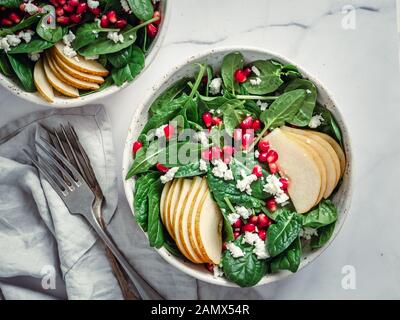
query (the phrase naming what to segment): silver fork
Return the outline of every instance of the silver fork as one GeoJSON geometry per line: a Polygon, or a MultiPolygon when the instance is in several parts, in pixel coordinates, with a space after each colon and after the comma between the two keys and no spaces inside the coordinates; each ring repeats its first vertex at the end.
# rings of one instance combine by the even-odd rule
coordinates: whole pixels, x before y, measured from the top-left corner
{"type": "Polygon", "coordinates": [[[86,219],[117,259],[128,275],[142,299],[147,300],[161,300],[164,298],[156,291],[131,267],[129,263],[102,228],[93,213],[92,206],[95,196],[81,175],[57,149],[52,146],[49,142],[40,137],[40,141],[36,141],[35,143],[44,155],[34,150],[32,156],[27,150],[23,150],[33,163],[46,178],[46,179],[63,201],[71,214],[76,215],[81,215],[86,219]]]}

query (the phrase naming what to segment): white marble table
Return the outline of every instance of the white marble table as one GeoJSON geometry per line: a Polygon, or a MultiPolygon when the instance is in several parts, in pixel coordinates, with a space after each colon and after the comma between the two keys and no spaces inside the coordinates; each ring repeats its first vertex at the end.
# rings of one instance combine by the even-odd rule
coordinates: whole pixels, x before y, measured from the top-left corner
{"type": "MultiPolygon", "coordinates": [[[[126,132],[136,105],[151,92],[151,86],[177,63],[200,51],[226,45],[246,45],[257,46],[280,53],[295,61],[321,80],[333,94],[347,121],[351,133],[355,159],[355,190],[351,212],[341,232],[332,245],[310,266],[300,272],[278,283],[249,290],[215,288],[209,285],[202,285],[203,298],[243,298],[254,297],[270,299],[315,298],[329,299],[386,298],[400,298],[400,292],[400,211],[397,202],[399,191],[397,181],[400,177],[400,105],[400,80],[395,0],[359,0],[355,1],[321,0],[171,0],[174,4],[169,30],[158,56],[144,74],[130,87],[103,101],[113,125],[116,156],[120,165],[126,132]],[[356,273],[355,289],[343,289],[342,282],[347,265],[353,266],[356,273]],[[355,9],[355,21],[341,10],[349,4],[355,9]]],[[[25,114],[46,108],[25,102],[0,88],[0,126],[25,114]]],[[[127,207],[120,182],[120,207],[127,207]]]]}

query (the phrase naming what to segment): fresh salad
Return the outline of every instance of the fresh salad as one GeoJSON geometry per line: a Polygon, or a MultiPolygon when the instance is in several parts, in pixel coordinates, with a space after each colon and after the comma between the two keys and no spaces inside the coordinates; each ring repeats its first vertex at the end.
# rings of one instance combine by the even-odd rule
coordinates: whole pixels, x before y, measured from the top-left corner
{"type": "Polygon", "coordinates": [[[16,80],[22,89],[28,92],[38,92],[47,102],[53,102],[55,95],[74,98],[100,91],[114,84],[120,86],[133,80],[145,66],[145,55],[158,32],[162,18],[159,9],[160,1],[152,0],[0,0],[0,72],[4,75],[16,80]]]}
{"type": "Polygon", "coordinates": [[[149,117],[133,146],[133,161],[125,179],[136,177],[134,195],[134,212],[137,222],[147,234],[151,246],[158,248],[165,247],[169,252],[195,264],[202,264],[216,277],[223,277],[243,287],[256,285],[264,276],[284,270],[297,271],[301,262],[302,251],[318,249],[328,242],[333,233],[338,215],[335,205],[331,200],[341,182],[346,165],[341,132],[331,112],[317,101],[317,89],[314,83],[304,78],[294,65],[286,65],[274,60],[245,61],[241,52],[233,52],[226,55],[219,70],[213,70],[210,65],[198,64],[199,70],[195,77],[180,79],[157,97],[150,107],[149,117]]]}

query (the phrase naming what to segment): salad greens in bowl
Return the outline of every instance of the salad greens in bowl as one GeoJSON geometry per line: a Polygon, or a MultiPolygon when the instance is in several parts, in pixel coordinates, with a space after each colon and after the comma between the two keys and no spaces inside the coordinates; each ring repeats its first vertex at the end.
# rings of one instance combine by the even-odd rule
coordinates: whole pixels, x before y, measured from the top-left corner
{"type": "Polygon", "coordinates": [[[34,103],[65,107],[80,106],[116,92],[131,83],[153,59],[160,46],[168,17],[167,0],[6,0],[0,2],[0,84],[15,94],[34,103]]]}
{"type": "Polygon", "coordinates": [[[348,134],[341,114],[330,95],[319,82],[302,69],[281,56],[253,48],[226,48],[208,52],[191,59],[174,70],[147,101],[138,109],[128,133],[124,154],[123,173],[126,195],[138,224],[147,235],[150,246],[156,248],[161,256],[177,268],[201,280],[219,285],[248,287],[273,282],[299,270],[315,259],[327,246],[339,231],[348,213],[351,195],[351,167],[352,159],[348,134]]]}

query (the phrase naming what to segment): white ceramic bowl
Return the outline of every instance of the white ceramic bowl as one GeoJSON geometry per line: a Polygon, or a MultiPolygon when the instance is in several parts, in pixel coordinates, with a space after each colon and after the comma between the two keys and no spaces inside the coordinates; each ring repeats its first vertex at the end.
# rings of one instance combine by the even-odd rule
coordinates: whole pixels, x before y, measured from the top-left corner
{"type": "MultiPolygon", "coordinates": [[[[135,81],[136,79],[129,83],[126,83],[120,87],[113,85],[99,92],[76,98],[56,97],[55,98],[53,103],[48,102],[43,99],[38,92],[33,93],[24,91],[13,79],[7,77],[0,73],[0,84],[13,94],[26,100],[41,105],[46,105],[52,107],[63,107],[61,108],[77,107],[89,104],[106,97],[127,87],[135,81]]],[[[172,1],[164,0],[161,3],[160,9],[162,17],[162,21],[160,26],[160,30],[150,47],[145,59],[145,66],[141,73],[151,64],[157,54],[167,30],[169,24],[170,6],[172,5],[172,1]]]]}
{"type": "MultiPolygon", "coordinates": [[[[351,200],[352,188],[352,155],[350,145],[350,140],[344,120],[339,109],[335,104],[332,96],[323,86],[320,82],[295,63],[279,55],[260,49],[247,47],[243,48],[231,47],[226,47],[199,54],[191,58],[174,68],[168,73],[158,85],[153,88],[153,94],[140,105],[138,105],[129,129],[123,157],[123,175],[125,193],[133,213],[133,198],[134,178],[125,182],[125,177],[132,162],[132,144],[137,138],[141,130],[148,119],[148,109],[157,96],[163,92],[166,88],[179,79],[186,76],[193,76],[197,71],[198,67],[193,64],[197,62],[208,62],[216,71],[220,68],[223,57],[228,53],[234,51],[238,51],[242,52],[247,63],[259,59],[274,59],[283,63],[295,64],[304,77],[309,79],[314,82],[318,90],[318,101],[325,106],[332,112],[340,127],[343,135],[344,147],[347,159],[347,167],[340,188],[333,198],[334,203],[337,205],[339,215],[336,227],[334,233],[329,242],[322,248],[318,250],[303,252],[302,260],[298,272],[315,259],[324,251],[337,235],[341,228],[348,214],[351,200]]],[[[212,274],[205,269],[203,265],[196,265],[192,263],[184,261],[170,254],[165,248],[157,249],[157,252],[168,262],[180,270],[200,280],[217,285],[228,286],[238,286],[224,278],[214,278],[212,274]]],[[[266,275],[256,286],[273,282],[286,277],[292,273],[288,271],[281,271],[272,275],[266,275]]]]}

